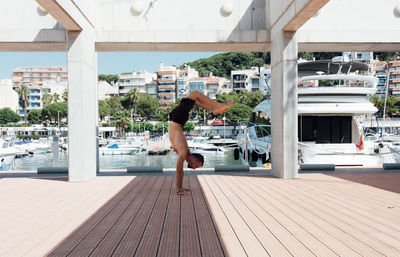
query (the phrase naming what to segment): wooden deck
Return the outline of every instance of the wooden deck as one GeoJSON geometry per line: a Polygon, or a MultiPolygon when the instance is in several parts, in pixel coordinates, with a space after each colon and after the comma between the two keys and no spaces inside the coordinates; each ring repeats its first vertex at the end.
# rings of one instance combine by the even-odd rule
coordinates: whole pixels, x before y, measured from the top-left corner
{"type": "Polygon", "coordinates": [[[346,173],[342,174],[301,174],[299,179],[279,179],[264,175],[198,175],[185,177],[184,185],[192,190],[191,194],[181,196],[175,195],[173,176],[140,176],[98,177],[93,182],[73,183],[57,180],[4,178],[0,180],[0,256],[204,256],[400,256],[400,173],[346,173]]]}

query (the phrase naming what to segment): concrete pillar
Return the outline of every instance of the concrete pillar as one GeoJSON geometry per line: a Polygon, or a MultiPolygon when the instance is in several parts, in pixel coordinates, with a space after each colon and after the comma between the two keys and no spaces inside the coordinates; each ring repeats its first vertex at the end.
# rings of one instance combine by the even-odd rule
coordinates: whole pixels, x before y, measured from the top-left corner
{"type": "Polygon", "coordinates": [[[278,28],[271,29],[271,94],[271,109],[272,137],[271,141],[272,151],[272,174],[277,177],[284,178],[296,178],[298,173],[297,168],[298,153],[297,140],[297,52],[298,54],[296,36],[296,32],[284,32],[278,28]]]}
{"type": "Polygon", "coordinates": [[[97,108],[98,101],[97,98],[97,76],[96,72],[97,62],[95,50],[95,34],[93,29],[87,29],[81,32],[69,31],[68,34],[68,118],[69,140],[69,181],[86,181],[96,177],[96,144],[97,108]]]}

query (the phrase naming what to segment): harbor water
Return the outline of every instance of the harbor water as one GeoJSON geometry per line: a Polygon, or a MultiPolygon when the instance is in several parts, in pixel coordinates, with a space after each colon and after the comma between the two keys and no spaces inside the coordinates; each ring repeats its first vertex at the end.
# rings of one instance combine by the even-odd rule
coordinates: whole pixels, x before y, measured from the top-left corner
{"type": "MultiPolygon", "coordinates": [[[[129,166],[152,166],[157,165],[166,168],[175,168],[178,156],[174,151],[170,151],[165,155],[148,155],[147,152],[141,152],[130,155],[99,155],[100,165],[100,170],[121,169],[125,169],[129,166]]],[[[39,154],[39,153],[31,156],[15,159],[12,169],[15,170],[23,170],[27,171],[32,170],[37,170],[38,167],[51,167],[53,162],[53,153],[45,153],[39,154]]],[[[233,153],[234,148],[227,148],[227,152],[215,154],[215,152],[203,154],[205,160],[203,168],[213,168],[217,165],[240,165],[242,164],[241,160],[234,160],[233,153]]],[[[68,154],[65,152],[60,152],[59,159],[59,166],[64,167],[68,166],[68,154]]]]}

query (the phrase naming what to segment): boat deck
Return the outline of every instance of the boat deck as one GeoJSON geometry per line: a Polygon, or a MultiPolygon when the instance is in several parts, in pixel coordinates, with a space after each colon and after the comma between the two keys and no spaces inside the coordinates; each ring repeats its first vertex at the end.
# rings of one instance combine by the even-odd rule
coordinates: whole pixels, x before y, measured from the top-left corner
{"type": "Polygon", "coordinates": [[[400,173],[380,173],[300,174],[298,179],[278,179],[268,175],[225,175],[199,174],[185,176],[184,185],[192,190],[191,194],[181,196],[175,195],[173,175],[151,176],[100,176],[88,182],[73,183],[61,178],[22,178],[0,177],[0,256],[180,256],[400,256],[400,173]]]}

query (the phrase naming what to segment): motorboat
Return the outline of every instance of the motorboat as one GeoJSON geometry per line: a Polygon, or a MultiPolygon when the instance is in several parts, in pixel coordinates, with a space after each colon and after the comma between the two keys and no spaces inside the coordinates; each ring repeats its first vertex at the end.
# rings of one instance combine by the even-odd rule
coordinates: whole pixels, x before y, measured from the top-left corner
{"type": "Polygon", "coordinates": [[[208,142],[209,137],[193,137],[192,139],[187,141],[188,143],[189,148],[192,154],[193,153],[205,154],[212,153],[224,153],[228,151],[223,147],[221,146],[216,146],[208,142]]]}
{"type": "Polygon", "coordinates": [[[99,147],[99,155],[130,155],[135,153],[140,152],[141,148],[136,146],[133,146],[129,147],[125,145],[126,146],[121,147],[117,144],[113,144],[108,146],[99,147]]]}
{"type": "MultiPolygon", "coordinates": [[[[21,151],[15,147],[11,146],[11,142],[0,138],[0,156],[1,166],[5,165],[6,170],[9,170],[14,162],[16,155],[21,151]]],[[[1,170],[4,167],[0,167],[1,170]]]]}
{"type": "MultiPolygon", "coordinates": [[[[384,144],[378,140],[365,140],[363,127],[360,123],[363,117],[372,115],[379,110],[371,103],[371,98],[376,92],[377,78],[369,75],[361,75],[357,72],[369,69],[366,64],[353,62],[347,63],[335,63],[331,61],[317,62],[299,63],[298,94],[298,156],[299,164],[333,164],[337,166],[371,166],[395,162],[393,151],[390,145],[384,144]]],[[[271,114],[270,101],[268,98],[254,109],[249,123],[245,131],[238,136],[238,143],[239,147],[235,152],[235,159],[240,156],[248,161],[251,166],[258,166],[270,161],[270,135],[268,129],[262,130],[255,121],[261,121],[271,114]]]]}

